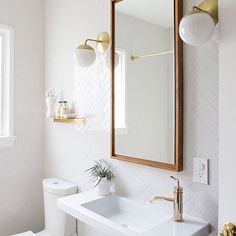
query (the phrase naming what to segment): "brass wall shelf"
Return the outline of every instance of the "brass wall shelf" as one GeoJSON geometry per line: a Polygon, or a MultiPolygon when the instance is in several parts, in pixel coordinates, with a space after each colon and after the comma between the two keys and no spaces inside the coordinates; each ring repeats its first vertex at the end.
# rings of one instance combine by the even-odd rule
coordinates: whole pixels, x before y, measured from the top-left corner
{"type": "Polygon", "coordinates": [[[63,123],[67,123],[74,124],[72,123],[76,124],[75,123],[83,125],[86,125],[86,118],[67,118],[69,119],[61,118],[53,118],[53,122],[63,123]]]}

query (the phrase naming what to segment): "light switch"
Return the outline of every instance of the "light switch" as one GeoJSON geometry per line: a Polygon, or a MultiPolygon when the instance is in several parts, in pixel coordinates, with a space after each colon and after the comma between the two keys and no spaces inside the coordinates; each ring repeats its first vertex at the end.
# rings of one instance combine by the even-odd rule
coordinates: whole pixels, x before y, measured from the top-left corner
{"type": "Polygon", "coordinates": [[[193,161],[193,182],[204,184],[209,184],[209,159],[203,158],[194,158],[193,161]]]}

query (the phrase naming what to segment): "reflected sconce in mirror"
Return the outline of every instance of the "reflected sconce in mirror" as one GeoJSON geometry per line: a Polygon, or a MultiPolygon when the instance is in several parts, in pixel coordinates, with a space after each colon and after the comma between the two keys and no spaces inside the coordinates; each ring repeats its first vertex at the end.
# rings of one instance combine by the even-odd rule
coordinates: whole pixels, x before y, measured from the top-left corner
{"type": "Polygon", "coordinates": [[[182,19],[179,26],[179,34],[182,39],[185,43],[190,45],[193,46],[198,46],[208,41],[212,36],[214,32],[215,28],[215,26],[218,22],[218,4],[217,0],[205,0],[198,6],[194,6],[192,11],[187,13],[182,19]]]}
{"type": "Polygon", "coordinates": [[[170,51],[164,51],[152,53],[141,55],[135,56],[133,55],[129,58],[133,61],[134,61],[138,59],[151,57],[165,55],[174,53],[174,51],[172,50],[170,51]]]}
{"type": "Polygon", "coordinates": [[[83,44],[79,46],[75,49],[74,56],[76,64],[82,67],[88,67],[92,65],[95,62],[96,58],[96,53],[94,49],[94,48],[87,44],[89,42],[96,42],[96,49],[101,53],[105,53],[109,47],[110,43],[110,37],[108,33],[106,32],[101,32],[97,38],[98,39],[86,39],[84,44],[83,44]]]}
{"type": "MultiPolygon", "coordinates": [[[[115,54],[115,66],[114,64],[115,68],[119,65],[120,61],[120,56],[116,51],[115,54]]],[[[109,51],[106,56],[106,64],[108,68],[110,68],[110,64],[111,62],[110,57],[111,59],[110,51],[109,51]]]]}

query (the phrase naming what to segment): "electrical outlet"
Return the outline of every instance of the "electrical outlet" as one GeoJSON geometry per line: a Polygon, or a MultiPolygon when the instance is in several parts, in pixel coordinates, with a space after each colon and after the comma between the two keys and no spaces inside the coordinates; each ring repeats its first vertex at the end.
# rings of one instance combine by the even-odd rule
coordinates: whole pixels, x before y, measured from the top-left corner
{"type": "Polygon", "coordinates": [[[209,183],[209,159],[203,158],[194,158],[193,161],[193,182],[204,184],[208,185],[209,183]]]}

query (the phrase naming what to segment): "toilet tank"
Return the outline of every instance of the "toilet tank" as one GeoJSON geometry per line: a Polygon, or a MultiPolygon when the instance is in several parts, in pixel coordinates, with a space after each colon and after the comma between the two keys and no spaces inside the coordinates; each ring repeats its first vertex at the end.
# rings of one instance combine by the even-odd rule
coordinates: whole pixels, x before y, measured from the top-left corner
{"type": "Polygon", "coordinates": [[[43,179],[44,202],[45,222],[45,231],[51,235],[56,236],[71,236],[76,234],[76,219],[66,214],[57,208],[57,199],[73,194],[77,193],[77,187],[73,184],[60,179],[54,178],[43,179]]]}

